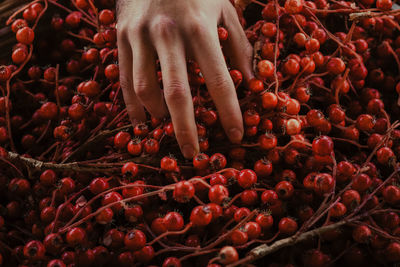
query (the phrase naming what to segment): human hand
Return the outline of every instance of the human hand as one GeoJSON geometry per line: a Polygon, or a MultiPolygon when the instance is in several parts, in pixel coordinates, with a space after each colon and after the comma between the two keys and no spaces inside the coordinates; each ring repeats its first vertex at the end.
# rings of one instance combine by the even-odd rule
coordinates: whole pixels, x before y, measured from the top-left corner
{"type": "Polygon", "coordinates": [[[205,80],[208,89],[218,111],[220,120],[229,139],[233,142],[240,142],[243,136],[243,121],[234,85],[227,68],[218,38],[217,26],[221,23],[226,27],[230,35],[224,46],[224,52],[230,58],[233,65],[241,71],[247,82],[253,77],[251,61],[252,57],[252,47],[248,41],[238,19],[235,9],[228,0],[118,0],[118,36],[120,80],[128,113],[133,124],[146,120],[144,108],[154,117],[161,118],[170,113],[176,137],[182,152],[186,158],[191,158],[198,153],[199,149],[197,131],[194,114],[192,98],[189,85],[186,64],[186,58],[193,58],[198,62],[205,80]],[[160,61],[163,79],[163,93],[160,89],[156,72],[156,64],[157,54],[160,61]]]}

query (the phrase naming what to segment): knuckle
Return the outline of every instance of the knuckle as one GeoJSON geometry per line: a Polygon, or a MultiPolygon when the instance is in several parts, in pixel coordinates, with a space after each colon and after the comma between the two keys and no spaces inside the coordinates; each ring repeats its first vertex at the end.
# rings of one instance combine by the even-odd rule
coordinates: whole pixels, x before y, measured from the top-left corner
{"type": "Polygon", "coordinates": [[[172,80],[167,84],[167,88],[164,89],[164,94],[165,98],[171,101],[179,102],[185,99],[186,93],[186,87],[183,81],[177,80],[172,80]]]}
{"type": "Polygon", "coordinates": [[[122,89],[130,89],[132,85],[132,79],[127,76],[123,74],[120,74],[120,85],[122,89]]]}
{"type": "Polygon", "coordinates": [[[177,24],[176,24],[175,20],[169,17],[165,16],[158,16],[153,19],[153,20],[150,27],[150,30],[152,33],[164,38],[169,36],[176,31],[177,24]]]}
{"type": "Polygon", "coordinates": [[[215,94],[216,94],[220,97],[224,97],[228,96],[231,92],[232,87],[233,89],[233,84],[231,79],[225,75],[223,74],[217,74],[211,79],[210,83],[210,87],[213,88],[214,88],[215,94]]]}
{"type": "Polygon", "coordinates": [[[138,119],[139,116],[140,118],[141,111],[140,106],[136,103],[133,101],[126,101],[125,106],[126,104],[126,109],[128,113],[130,118],[133,119],[138,119]]]}
{"type": "Polygon", "coordinates": [[[118,42],[126,42],[128,40],[127,35],[127,28],[126,26],[122,24],[118,24],[117,34],[117,38],[118,42]]]}
{"type": "Polygon", "coordinates": [[[152,99],[152,92],[150,89],[149,83],[144,79],[139,79],[134,81],[134,86],[137,97],[143,101],[147,101],[152,99]]]}
{"type": "Polygon", "coordinates": [[[204,36],[207,32],[207,28],[205,25],[205,23],[202,23],[202,20],[197,18],[193,19],[192,19],[187,23],[186,30],[186,31],[192,35],[199,36],[204,36]]]}
{"type": "Polygon", "coordinates": [[[147,30],[147,25],[145,22],[141,21],[138,22],[132,23],[129,24],[129,25],[127,30],[126,30],[129,35],[130,36],[135,36],[133,37],[142,36],[144,35],[146,30],[147,30]]]}

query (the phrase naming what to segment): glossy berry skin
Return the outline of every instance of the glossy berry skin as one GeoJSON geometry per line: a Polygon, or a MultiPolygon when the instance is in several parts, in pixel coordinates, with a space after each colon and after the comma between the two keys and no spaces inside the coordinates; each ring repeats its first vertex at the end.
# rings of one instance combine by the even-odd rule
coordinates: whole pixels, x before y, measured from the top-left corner
{"type": "Polygon", "coordinates": [[[338,202],[331,208],[329,212],[331,217],[336,218],[341,217],[345,215],[347,211],[347,209],[345,205],[343,203],[339,202],[338,202]]]}
{"type": "Polygon", "coordinates": [[[276,191],[280,199],[282,199],[286,200],[292,197],[294,192],[294,188],[291,182],[287,181],[282,181],[278,183],[277,183],[274,190],[276,191]]]}
{"type": "Polygon", "coordinates": [[[387,164],[396,158],[392,150],[388,147],[381,147],[376,153],[377,161],[381,164],[387,164]]]}
{"type": "Polygon", "coordinates": [[[278,103],[278,99],[276,95],[274,93],[270,92],[265,92],[265,93],[261,95],[262,103],[262,107],[266,110],[274,110],[278,103]]]}
{"type": "Polygon", "coordinates": [[[273,169],[273,167],[272,163],[266,160],[261,159],[261,160],[256,161],[253,168],[258,177],[264,177],[268,176],[272,173],[273,169]]]}
{"type": "Polygon", "coordinates": [[[66,266],[63,261],[58,259],[53,259],[55,260],[51,260],[47,265],[47,267],[66,267],[66,266]]]}
{"type": "Polygon", "coordinates": [[[85,230],[79,227],[77,227],[70,229],[67,233],[66,238],[65,236],[66,241],[70,246],[74,246],[83,244],[85,242],[86,238],[86,234],[85,230]]]}
{"type": "Polygon", "coordinates": [[[331,154],[333,150],[334,144],[333,146],[333,142],[331,138],[327,136],[321,136],[318,138],[314,139],[313,143],[312,144],[312,149],[314,153],[320,156],[326,156],[331,154]]]}
{"type": "Polygon", "coordinates": [[[330,174],[326,173],[321,173],[317,174],[314,180],[314,190],[317,194],[321,195],[329,193],[332,191],[335,183],[334,179],[330,174]]]}
{"type": "Polygon", "coordinates": [[[153,139],[149,139],[145,141],[144,146],[144,151],[148,154],[152,155],[156,154],[159,150],[159,142],[157,140],[153,139]]]}
{"type": "Polygon", "coordinates": [[[247,222],[244,227],[245,230],[250,240],[257,239],[261,234],[262,229],[261,229],[260,225],[256,222],[247,222]]]}
{"type": "Polygon", "coordinates": [[[279,228],[280,233],[287,235],[292,235],[297,231],[298,227],[297,223],[293,219],[286,217],[281,219],[278,226],[279,228]]]}
{"type": "Polygon", "coordinates": [[[103,9],[99,14],[99,22],[103,25],[108,25],[112,23],[113,23],[114,19],[114,14],[111,10],[105,9],[103,9]]]}
{"type": "Polygon", "coordinates": [[[182,215],[177,212],[169,212],[165,215],[164,219],[165,225],[166,226],[168,231],[179,231],[183,229],[184,227],[184,220],[182,216],[182,215]]]}
{"type": "Polygon", "coordinates": [[[44,259],[45,253],[45,248],[41,242],[36,240],[34,240],[29,242],[24,246],[23,251],[24,256],[32,261],[36,261],[44,259]]]}
{"type": "Polygon", "coordinates": [[[385,201],[392,205],[397,205],[399,202],[400,204],[400,188],[394,185],[389,185],[383,189],[383,196],[385,201]]]}
{"type": "Polygon", "coordinates": [[[120,131],[122,132],[117,133],[114,138],[114,144],[115,148],[120,149],[125,149],[127,145],[131,139],[131,135],[127,132],[126,132],[120,131]]]}
{"type": "Polygon", "coordinates": [[[268,78],[273,76],[275,68],[272,62],[268,60],[261,60],[257,65],[259,75],[264,78],[268,78]]]}
{"type": "Polygon", "coordinates": [[[134,229],[125,234],[124,242],[125,246],[130,250],[135,251],[143,248],[146,244],[146,237],[144,233],[142,231],[134,229]]]}
{"type": "Polygon", "coordinates": [[[273,218],[270,214],[264,213],[258,214],[255,220],[261,227],[262,229],[266,230],[270,229],[273,225],[273,218]]]}
{"type": "Polygon", "coordinates": [[[303,1],[301,0],[286,0],[284,5],[285,9],[285,11],[289,13],[290,14],[296,14],[301,12],[303,8],[303,1]]]}
{"type": "Polygon", "coordinates": [[[174,257],[169,257],[165,259],[162,265],[162,267],[180,267],[182,266],[181,262],[178,258],[174,257]]]}
{"type": "Polygon", "coordinates": [[[124,164],[121,170],[122,174],[124,175],[128,175],[132,177],[133,177],[137,176],[139,169],[136,163],[132,162],[128,162],[124,164]]]}
{"type": "Polygon", "coordinates": [[[235,231],[234,229],[230,235],[230,243],[231,241],[232,245],[237,246],[243,245],[247,242],[249,238],[248,239],[248,235],[246,232],[239,229],[236,229],[235,231]]]}
{"type": "Polygon", "coordinates": [[[34,33],[32,29],[28,27],[24,27],[20,29],[19,29],[16,34],[16,38],[18,42],[28,45],[32,43],[34,39],[34,33]]]}
{"type": "Polygon", "coordinates": [[[210,209],[206,206],[198,206],[194,208],[193,209],[190,216],[190,220],[194,227],[195,226],[205,226],[209,224],[211,222],[212,218],[212,214],[210,209]]]}
{"type": "Polygon", "coordinates": [[[142,263],[147,263],[151,261],[154,257],[155,252],[153,247],[151,246],[146,246],[139,250],[134,253],[135,260],[136,259],[142,263]]]}
{"type": "Polygon", "coordinates": [[[203,170],[207,168],[209,164],[209,160],[210,162],[209,156],[203,153],[198,153],[193,159],[193,167],[198,170],[203,170]]]}
{"type": "Polygon", "coordinates": [[[248,216],[249,216],[251,212],[248,208],[244,207],[240,208],[239,208],[235,211],[234,216],[235,221],[238,223],[240,222],[248,216]]]}
{"type": "Polygon", "coordinates": [[[57,179],[57,177],[56,173],[52,170],[45,170],[40,176],[40,182],[45,186],[50,186],[54,185],[57,179]]]}
{"type": "Polygon", "coordinates": [[[228,38],[228,31],[223,27],[218,27],[218,36],[220,41],[226,41],[228,38]]]}
{"type": "Polygon", "coordinates": [[[270,134],[266,134],[264,135],[260,135],[258,141],[261,148],[265,150],[269,150],[275,148],[277,145],[277,139],[275,135],[270,134]]]}
{"type": "Polygon", "coordinates": [[[142,152],[143,149],[142,144],[139,139],[135,139],[130,141],[129,142],[127,145],[127,149],[128,153],[132,155],[133,156],[139,156],[142,152]]]}
{"type": "Polygon", "coordinates": [[[255,79],[252,79],[249,83],[249,87],[251,91],[255,93],[259,93],[263,91],[264,90],[264,86],[262,81],[254,78],[255,79]]]}
{"type": "Polygon", "coordinates": [[[91,183],[89,187],[90,191],[94,194],[96,195],[101,193],[101,192],[105,191],[109,188],[109,184],[107,180],[108,179],[102,178],[95,178],[91,183]]]}
{"type": "Polygon", "coordinates": [[[345,71],[346,66],[344,62],[339,58],[336,58],[334,57],[330,59],[327,64],[327,69],[330,73],[334,75],[338,75],[345,71]]]}
{"type": "Polygon", "coordinates": [[[44,119],[47,120],[51,120],[56,118],[59,112],[57,104],[56,104],[52,102],[46,102],[40,107],[39,112],[40,116],[44,119]]]}
{"type": "Polygon", "coordinates": [[[245,169],[240,172],[237,178],[238,184],[243,188],[249,188],[253,186],[257,181],[257,176],[255,172],[249,169],[245,169]]]}
{"type": "Polygon", "coordinates": [[[222,248],[221,249],[218,255],[219,259],[220,262],[225,265],[233,263],[237,261],[238,261],[239,257],[237,250],[234,247],[230,246],[226,246],[222,248]]]}
{"type": "Polygon", "coordinates": [[[225,186],[216,184],[218,185],[216,185],[212,186],[209,190],[209,192],[208,194],[210,202],[218,204],[221,204],[228,199],[229,195],[229,191],[228,190],[225,186]]]}
{"type": "Polygon", "coordinates": [[[6,81],[10,78],[12,73],[10,68],[6,66],[2,65],[1,67],[0,65],[0,81],[2,82],[6,81]]]}
{"type": "Polygon", "coordinates": [[[110,208],[106,208],[96,215],[96,221],[97,223],[105,225],[106,224],[111,223],[112,219],[113,219],[114,213],[112,209],[110,208]]]}
{"type": "Polygon", "coordinates": [[[172,172],[170,171],[175,171],[177,167],[177,163],[176,160],[170,157],[167,156],[161,159],[161,168],[162,170],[172,172]]]}
{"type": "Polygon", "coordinates": [[[372,237],[372,233],[368,226],[364,225],[359,225],[361,226],[357,226],[353,231],[352,236],[354,240],[358,243],[368,243],[369,241],[372,237]]]}
{"type": "Polygon", "coordinates": [[[177,202],[184,203],[188,202],[194,196],[195,192],[195,188],[192,183],[191,183],[187,181],[181,181],[176,184],[173,193],[173,197],[177,202]]]}

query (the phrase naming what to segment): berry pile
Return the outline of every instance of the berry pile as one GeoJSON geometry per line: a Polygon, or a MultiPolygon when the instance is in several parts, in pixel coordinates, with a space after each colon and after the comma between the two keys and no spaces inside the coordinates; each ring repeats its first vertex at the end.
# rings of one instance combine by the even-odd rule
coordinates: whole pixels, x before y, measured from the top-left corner
{"type": "MultiPolygon", "coordinates": [[[[187,69],[191,88],[201,152],[188,162],[181,156],[171,120],[148,117],[147,122],[131,126],[123,101],[119,78],[114,0],[35,0],[14,13],[8,22],[17,41],[11,52],[10,65],[0,66],[0,265],[9,266],[145,266],[251,266],[248,264],[275,266],[387,266],[400,261],[400,166],[397,160],[400,156],[400,131],[396,119],[400,114],[400,12],[390,0],[327,1],[319,0],[232,1],[249,40],[254,47],[254,70],[257,77],[244,86],[242,74],[227,61],[243,113],[245,136],[241,144],[231,144],[225,134],[197,63],[189,60],[187,69]]],[[[222,48],[230,33],[221,25],[218,30],[222,48]]],[[[161,68],[157,76],[162,87],[161,68]]]]}

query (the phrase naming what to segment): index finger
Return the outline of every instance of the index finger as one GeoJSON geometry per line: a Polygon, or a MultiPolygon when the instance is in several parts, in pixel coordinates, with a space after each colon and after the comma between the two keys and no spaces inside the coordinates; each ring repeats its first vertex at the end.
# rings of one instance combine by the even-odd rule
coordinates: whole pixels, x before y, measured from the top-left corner
{"type": "Polygon", "coordinates": [[[243,136],[243,120],[235,88],[227,67],[220,45],[216,27],[215,29],[215,33],[211,33],[206,30],[198,31],[198,39],[192,43],[195,56],[198,62],[210,94],[213,99],[219,113],[220,119],[226,133],[231,141],[235,143],[240,142],[243,136]]]}
{"type": "Polygon", "coordinates": [[[187,158],[192,158],[198,153],[199,149],[197,130],[195,122],[193,105],[188,78],[186,65],[185,52],[183,41],[179,40],[178,32],[173,21],[169,19],[163,19],[155,26],[158,40],[154,42],[160,62],[163,80],[165,98],[172,120],[176,137],[183,154],[187,158]]]}

